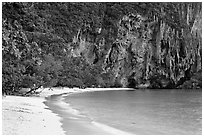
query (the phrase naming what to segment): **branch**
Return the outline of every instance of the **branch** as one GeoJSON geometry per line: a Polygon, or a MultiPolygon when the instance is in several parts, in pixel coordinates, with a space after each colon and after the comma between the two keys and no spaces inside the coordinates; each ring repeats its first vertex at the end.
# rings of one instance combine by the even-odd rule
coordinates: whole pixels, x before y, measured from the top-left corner
{"type": "Polygon", "coordinates": [[[22,95],[25,96],[28,94],[33,92],[33,90],[35,94],[35,91],[41,87],[43,85],[39,85],[39,86],[32,88],[30,89],[32,90],[30,90],[24,94],[22,95]]]}

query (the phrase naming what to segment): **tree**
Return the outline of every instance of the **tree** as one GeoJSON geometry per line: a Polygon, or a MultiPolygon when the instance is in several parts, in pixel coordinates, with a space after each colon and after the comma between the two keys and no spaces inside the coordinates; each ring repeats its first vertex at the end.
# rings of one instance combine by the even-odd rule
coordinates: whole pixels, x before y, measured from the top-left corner
{"type": "Polygon", "coordinates": [[[60,60],[56,60],[53,55],[49,54],[48,55],[44,55],[44,58],[42,62],[37,68],[37,74],[40,78],[41,76],[42,81],[42,85],[45,87],[51,87],[56,86],[56,85],[58,81],[59,76],[61,75],[61,71],[63,70],[62,64],[60,60]]]}

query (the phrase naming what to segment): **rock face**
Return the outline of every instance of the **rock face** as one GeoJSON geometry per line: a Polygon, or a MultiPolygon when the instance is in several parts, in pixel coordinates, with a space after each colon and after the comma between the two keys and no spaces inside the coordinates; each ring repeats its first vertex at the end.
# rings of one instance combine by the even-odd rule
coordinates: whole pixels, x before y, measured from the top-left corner
{"type": "Polygon", "coordinates": [[[3,91],[13,92],[18,91],[23,87],[32,88],[29,86],[35,84],[37,85],[79,87],[121,87],[144,88],[201,88],[202,84],[202,65],[201,61],[202,57],[202,3],[138,3],[116,3],[112,2],[104,3],[97,2],[89,3],[60,3],[40,3],[36,2],[32,3],[17,2],[5,3],[2,4],[2,62],[3,68],[2,72],[3,86],[3,91]]]}
{"type": "MultiPolygon", "coordinates": [[[[138,13],[125,15],[116,24],[116,35],[111,37],[113,40],[111,41],[107,39],[107,33],[103,33],[109,31],[102,28],[95,28],[91,35],[89,30],[79,32],[75,40],[78,45],[75,51],[80,56],[84,56],[89,63],[94,64],[99,63],[103,66],[104,73],[111,73],[112,75],[110,82],[113,86],[132,87],[137,88],[143,87],[148,88],[182,88],[182,85],[188,83],[187,81],[191,80],[191,77],[196,77],[196,74],[202,71],[201,64],[202,52],[201,50],[202,46],[202,28],[201,7],[191,4],[184,4],[184,6],[177,7],[179,11],[177,11],[180,21],[176,21],[172,15],[172,19],[163,17],[166,15],[155,15],[151,18],[138,13]],[[98,29],[102,29],[102,33],[98,33],[98,29]]],[[[195,82],[200,80],[194,80],[194,86],[190,85],[188,86],[194,88],[201,87],[201,84],[195,84],[195,82]]],[[[167,12],[163,12],[166,14],[171,14],[167,12]]],[[[161,11],[166,9],[161,9],[161,11]]]]}
{"type": "Polygon", "coordinates": [[[149,27],[147,23],[145,22],[145,18],[138,14],[134,15],[135,14],[132,14],[125,16],[119,21],[118,26],[118,32],[116,40],[113,43],[106,56],[104,65],[107,66],[104,68],[108,71],[112,71],[113,74],[114,72],[115,80],[117,80],[124,87],[131,86],[129,87],[134,87],[142,82],[142,79],[147,79],[147,75],[149,67],[149,62],[152,55],[151,50],[148,42],[151,38],[150,32],[148,28],[149,27]]]}

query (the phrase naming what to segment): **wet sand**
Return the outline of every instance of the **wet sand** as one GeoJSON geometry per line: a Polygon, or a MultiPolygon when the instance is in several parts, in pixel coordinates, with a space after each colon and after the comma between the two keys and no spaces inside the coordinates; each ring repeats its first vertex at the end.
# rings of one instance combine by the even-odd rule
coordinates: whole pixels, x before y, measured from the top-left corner
{"type": "Polygon", "coordinates": [[[123,134],[130,134],[116,129],[114,129],[98,123],[95,123],[89,119],[85,118],[81,115],[78,114],[77,110],[72,109],[72,108],[66,105],[69,105],[65,103],[58,97],[63,97],[63,93],[65,95],[72,93],[90,92],[94,91],[111,90],[115,90],[117,89],[107,88],[108,89],[100,88],[99,89],[93,88],[86,89],[72,88],[74,89],[66,88],[53,88],[53,90],[50,90],[47,88],[39,90],[43,90],[38,96],[34,97],[8,96],[2,98],[2,134],[5,135],[63,135],[67,134],[72,135],[100,135],[123,134]]]}
{"type": "Polygon", "coordinates": [[[62,123],[62,127],[67,135],[129,135],[132,133],[128,133],[102,124],[96,122],[88,118],[81,114],[76,110],[70,107],[69,104],[65,103],[63,100],[63,95],[54,95],[47,98],[45,99],[48,100],[44,102],[46,106],[48,106],[50,110],[54,113],[58,114],[62,119],[61,121],[62,123]]]}

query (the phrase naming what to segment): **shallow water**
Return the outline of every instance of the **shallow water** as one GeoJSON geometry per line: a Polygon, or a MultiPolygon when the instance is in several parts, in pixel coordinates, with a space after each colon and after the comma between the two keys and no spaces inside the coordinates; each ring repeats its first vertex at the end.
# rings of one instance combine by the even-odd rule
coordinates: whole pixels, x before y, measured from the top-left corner
{"type": "Polygon", "coordinates": [[[69,104],[64,102],[63,99],[63,94],[59,95],[54,95],[47,97],[45,102],[43,103],[49,108],[46,108],[50,110],[54,113],[61,117],[62,128],[65,132],[65,134],[70,135],[116,135],[114,134],[119,135],[129,134],[129,133],[110,127],[106,125],[95,122],[90,119],[90,118],[80,114],[80,112],[75,109],[71,108],[69,104]]]}
{"type": "Polygon", "coordinates": [[[135,134],[164,134],[168,135],[183,134],[202,134],[202,94],[201,90],[136,90],[134,91],[110,91],[90,92],[86,93],[74,94],[65,97],[65,102],[69,103],[71,107],[77,110],[82,115],[92,120],[93,121],[101,123],[120,130],[135,134]]]}

